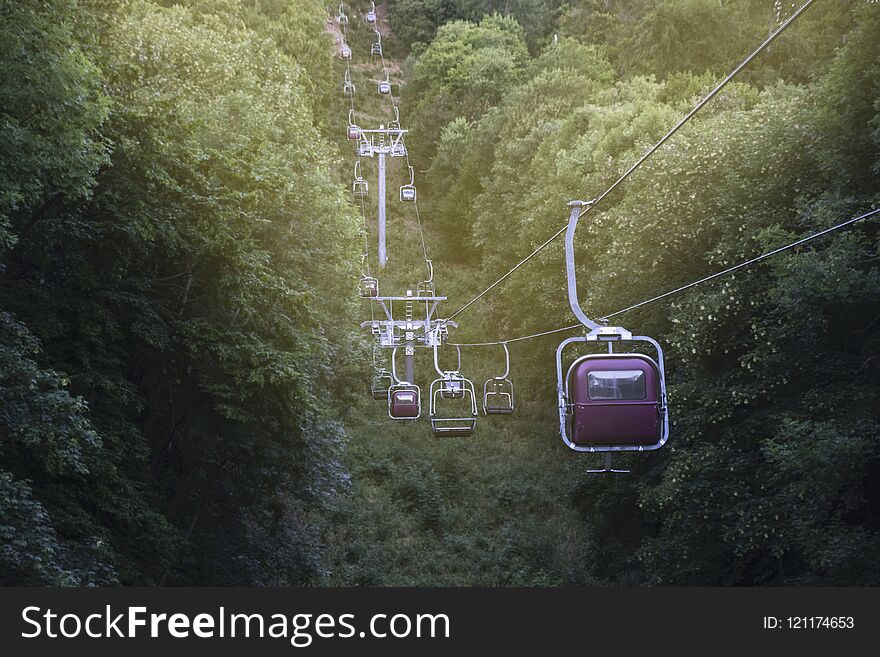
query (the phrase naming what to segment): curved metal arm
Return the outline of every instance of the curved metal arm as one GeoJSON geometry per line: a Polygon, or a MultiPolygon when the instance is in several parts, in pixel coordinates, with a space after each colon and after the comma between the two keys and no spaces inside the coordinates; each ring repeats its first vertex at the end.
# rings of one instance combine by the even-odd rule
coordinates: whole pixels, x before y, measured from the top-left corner
{"type": "Polygon", "coordinates": [[[440,340],[439,331],[439,323],[438,327],[435,331],[435,338],[433,347],[433,351],[434,365],[437,372],[441,377],[445,376],[444,371],[440,368],[439,363],[438,348],[438,344],[440,340]]]}
{"type": "Polygon", "coordinates": [[[396,373],[396,359],[397,347],[392,348],[391,369],[391,373],[393,381],[395,385],[412,385],[412,382],[406,381],[399,378],[396,373]]]}
{"type": "Polygon", "coordinates": [[[506,342],[502,342],[501,345],[503,347],[505,354],[505,370],[502,375],[493,377],[495,380],[500,381],[507,379],[509,375],[510,365],[509,349],[506,342]]]}
{"type": "Polygon", "coordinates": [[[600,325],[592,320],[583,312],[578,299],[574,250],[574,236],[579,218],[582,213],[582,208],[589,204],[582,201],[570,201],[569,205],[571,212],[565,238],[565,248],[568,294],[569,302],[571,308],[578,321],[591,330],[600,329],[600,325]]]}
{"type": "MultiPolygon", "coordinates": [[[[445,378],[451,371],[445,371],[440,367],[439,360],[439,345],[441,341],[440,336],[440,323],[438,323],[435,332],[435,336],[433,348],[434,352],[434,363],[435,369],[440,376],[445,378]]],[[[460,371],[461,363],[460,347],[456,346],[458,353],[458,369],[454,371],[456,372],[460,371]]]]}

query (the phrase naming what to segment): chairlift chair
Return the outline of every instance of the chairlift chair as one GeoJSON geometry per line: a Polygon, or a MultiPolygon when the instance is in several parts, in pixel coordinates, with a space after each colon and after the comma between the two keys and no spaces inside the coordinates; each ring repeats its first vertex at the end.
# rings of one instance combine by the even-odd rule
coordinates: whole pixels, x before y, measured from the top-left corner
{"type": "Polygon", "coordinates": [[[352,53],[351,49],[347,44],[343,42],[340,48],[340,55],[341,59],[346,60],[352,60],[352,53]]]}
{"type": "Polygon", "coordinates": [[[367,197],[369,187],[367,181],[360,176],[359,162],[355,162],[355,166],[354,179],[352,185],[352,193],[354,197],[359,199],[367,197]]]}
{"type": "Polygon", "coordinates": [[[359,140],[358,149],[358,155],[362,157],[372,157],[374,153],[372,142],[367,138],[359,140]]]}
{"type": "Polygon", "coordinates": [[[344,97],[351,98],[356,94],[356,88],[354,84],[350,81],[345,81],[343,85],[343,93],[344,97]]]}
{"type": "Polygon", "coordinates": [[[371,9],[367,12],[366,17],[366,21],[369,23],[376,23],[376,15],[375,6],[374,2],[371,2],[371,9]]]}
{"type": "Polygon", "coordinates": [[[627,473],[610,465],[613,452],[657,450],[665,444],[669,435],[669,424],[663,351],[655,340],[647,336],[636,336],[622,327],[604,326],[588,318],[581,308],[578,298],[574,257],[574,235],[579,217],[589,204],[573,200],[565,242],[568,293],[570,306],[578,320],[589,330],[585,336],[568,338],[559,344],[556,354],[559,424],[562,440],[572,451],[605,454],[605,468],[587,471],[593,473],[627,473]],[[607,344],[607,353],[594,353],[576,358],[563,374],[563,352],[567,346],[578,343],[592,345],[607,344]],[[650,345],[656,354],[656,358],[630,351],[614,352],[614,344],[638,342],[650,345]]]}
{"type": "Polygon", "coordinates": [[[381,43],[377,42],[371,45],[371,56],[379,56],[381,57],[383,53],[381,43]]]}
{"type": "Polygon", "coordinates": [[[360,127],[354,123],[354,117],[353,110],[349,110],[348,121],[348,125],[346,135],[348,140],[359,140],[362,134],[360,127]]]}
{"type": "Polygon", "coordinates": [[[412,166],[409,166],[410,182],[401,186],[399,190],[400,200],[402,202],[409,202],[413,203],[416,202],[417,195],[416,188],[414,185],[414,171],[412,166]]]}
{"type": "MultiPolygon", "coordinates": [[[[441,396],[446,399],[463,399],[466,395],[464,381],[459,377],[451,377],[447,383],[440,391],[441,396]]],[[[460,372],[461,366],[461,351],[459,346],[456,346],[457,360],[457,368],[453,372],[460,372]]]]}
{"type": "Polygon", "coordinates": [[[428,277],[426,280],[418,282],[416,294],[419,297],[432,297],[436,295],[435,286],[433,280],[433,265],[431,260],[425,260],[428,271],[428,277]]]}
{"type": "Polygon", "coordinates": [[[393,157],[406,157],[407,151],[405,145],[401,139],[400,139],[392,143],[390,150],[390,155],[393,157]]]}
{"type": "Polygon", "coordinates": [[[389,122],[388,127],[389,130],[400,130],[399,111],[398,107],[395,105],[393,105],[393,109],[395,116],[393,120],[389,122]]]}
{"type": "Polygon", "coordinates": [[[387,400],[389,388],[393,385],[393,378],[388,370],[381,368],[377,368],[374,372],[371,381],[370,389],[372,398],[376,400],[387,400]]]}
{"type": "Polygon", "coordinates": [[[393,347],[392,352],[392,365],[391,372],[393,383],[388,389],[388,413],[390,418],[397,420],[418,420],[421,414],[420,391],[418,386],[411,382],[398,379],[396,372],[396,357],[397,347],[393,347]]]}
{"type": "Polygon", "coordinates": [[[459,437],[471,436],[474,432],[477,418],[477,408],[474,387],[472,382],[461,375],[460,370],[444,371],[439,367],[437,338],[434,345],[434,359],[435,369],[441,377],[432,382],[430,388],[429,409],[432,431],[435,436],[459,437]],[[439,406],[447,406],[440,400],[455,400],[458,405],[465,408],[465,412],[440,415],[439,406]]]}
{"type": "Polygon", "coordinates": [[[391,85],[388,72],[386,68],[385,73],[385,79],[380,81],[377,86],[379,95],[391,95],[391,85]]]}
{"type": "Polygon", "coordinates": [[[373,298],[378,297],[378,280],[374,277],[363,275],[360,280],[359,289],[359,293],[362,298],[373,298]]]}
{"type": "Polygon", "coordinates": [[[502,414],[512,414],[515,406],[514,395],[514,387],[512,382],[509,378],[510,364],[509,351],[507,343],[501,343],[505,353],[505,369],[502,375],[488,379],[484,384],[483,391],[483,411],[485,415],[502,414]]]}

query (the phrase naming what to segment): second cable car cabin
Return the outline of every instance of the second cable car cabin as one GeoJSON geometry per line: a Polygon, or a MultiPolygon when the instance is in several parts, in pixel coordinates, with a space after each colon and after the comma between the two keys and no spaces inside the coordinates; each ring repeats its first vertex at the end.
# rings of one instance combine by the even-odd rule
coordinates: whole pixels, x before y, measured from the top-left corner
{"type": "Polygon", "coordinates": [[[565,241],[565,246],[569,304],[576,317],[589,331],[583,336],[568,338],[558,345],[556,356],[559,423],[561,437],[569,448],[578,452],[605,453],[605,469],[589,471],[594,473],[628,472],[611,468],[611,454],[623,451],[646,451],[658,449],[666,443],[669,433],[669,424],[663,352],[659,344],[649,336],[636,336],[622,327],[603,326],[589,319],[581,308],[578,298],[574,257],[574,235],[579,217],[590,205],[580,201],[573,201],[565,241]],[[604,352],[587,354],[576,358],[564,372],[563,355],[567,347],[578,343],[602,348],[604,352]],[[630,350],[615,350],[615,344],[640,343],[649,345],[656,354],[656,358],[630,350]]]}
{"type": "MultiPolygon", "coordinates": [[[[569,447],[578,451],[610,452],[615,451],[640,451],[660,448],[668,436],[668,426],[662,352],[653,340],[644,336],[633,336],[618,326],[579,338],[570,339],[578,342],[594,338],[597,343],[607,339],[609,348],[619,341],[639,341],[653,344],[657,349],[658,359],[634,352],[616,353],[609,349],[607,353],[586,354],[574,360],[568,369],[563,382],[563,397],[560,401],[561,426],[569,447]]],[[[566,340],[560,348],[572,342],[566,340]]]]}
{"type": "Polygon", "coordinates": [[[414,183],[414,171],[412,166],[409,166],[410,182],[401,186],[399,189],[399,193],[400,201],[414,203],[417,199],[417,192],[414,183]]]}
{"type": "Polygon", "coordinates": [[[386,68],[385,75],[385,79],[378,82],[377,89],[380,95],[391,95],[391,85],[387,69],[386,68]]]}
{"type": "Polygon", "coordinates": [[[398,378],[396,372],[396,357],[397,347],[392,349],[392,362],[391,375],[394,383],[387,390],[388,402],[388,414],[391,419],[400,420],[418,420],[421,415],[421,409],[420,388],[412,382],[404,381],[398,378]]]}

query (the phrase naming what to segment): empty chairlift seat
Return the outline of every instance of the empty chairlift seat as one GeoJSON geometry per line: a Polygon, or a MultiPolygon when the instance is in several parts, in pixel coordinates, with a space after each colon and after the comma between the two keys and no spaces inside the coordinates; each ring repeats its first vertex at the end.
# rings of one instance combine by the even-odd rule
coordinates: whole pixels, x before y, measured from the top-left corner
{"type": "Polygon", "coordinates": [[[512,382],[507,379],[490,379],[485,382],[483,394],[483,410],[486,415],[500,415],[513,413],[514,409],[514,391],[512,382]]]}
{"type": "Polygon", "coordinates": [[[500,415],[513,413],[515,405],[514,396],[514,387],[512,382],[509,378],[510,364],[510,358],[507,343],[501,342],[505,356],[505,369],[503,373],[485,381],[483,389],[483,413],[489,415],[500,415]]]}
{"type": "Polygon", "coordinates": [[[445,371],[439,367],[438,345],[440,341],[440,330],[438,326],[434,344],[434,366],[440,377],[430,385],[429,409],[432,431],[435,436],[460,437],[472,435],[475,429],[477,417],[477,406],[473,383],[460,374],[460,350],[457,346],[458,360],[458,369],[445,371]]]}
{"type": "Polygon", "coordinates": [[[386,400],[388,397],[389,389],[393,384],[393,379],[390,373],[382,367],[374,372],[371,382],[370,390],[372,398],[378,400],[386,400]]]}
{"type": "Polygon", "coordinates": [[[458,437],[470,436],[474,433],[477,417],[477,407],[472,383],[456,372],[446,372],[442,378],[434,381],[431,386],[430,415],[433,434],[437,436],[458,437]],[[451,404],[442,402],[442,400],[452,400],[451,404]]]}
{"type": "Polygon", "coordinates": [[[360,174],[359,162],[355,164],[354,177],[352,184],[352,194],[354,198],[359,199],[366,198],[368,195],[368,183],[360,174]]]}

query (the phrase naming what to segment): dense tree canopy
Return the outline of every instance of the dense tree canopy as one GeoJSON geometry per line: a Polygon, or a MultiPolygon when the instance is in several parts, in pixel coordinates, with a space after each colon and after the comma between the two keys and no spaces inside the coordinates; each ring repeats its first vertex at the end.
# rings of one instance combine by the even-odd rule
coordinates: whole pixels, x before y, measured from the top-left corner
{"type": "Polygon", "coordinates": [[[2,194],[6,245],[0,303],[3,310],[2,523],[16,537],[4,550],[4,579],[26,583],[291,582],[312,578],[317,564],[307,514],[337,483],[341,429],[316,396],[314,388],[331,386],[327,366],[334,354],[348,350],[346,336],[320,324],[320,317],[347,312],[346,284],[354,265],[349,246],[359,235],[332,170],[315,117],[330,69],[329,41],[321,38],[322,6],[302,1],[295,12],[272,3],[155,3],[135,0],[114,3],[79,1],[4,3],[4,60],[40,72],[34,76],[4,65],[2,111],[15,130],[4,130],[2,194]]]}

